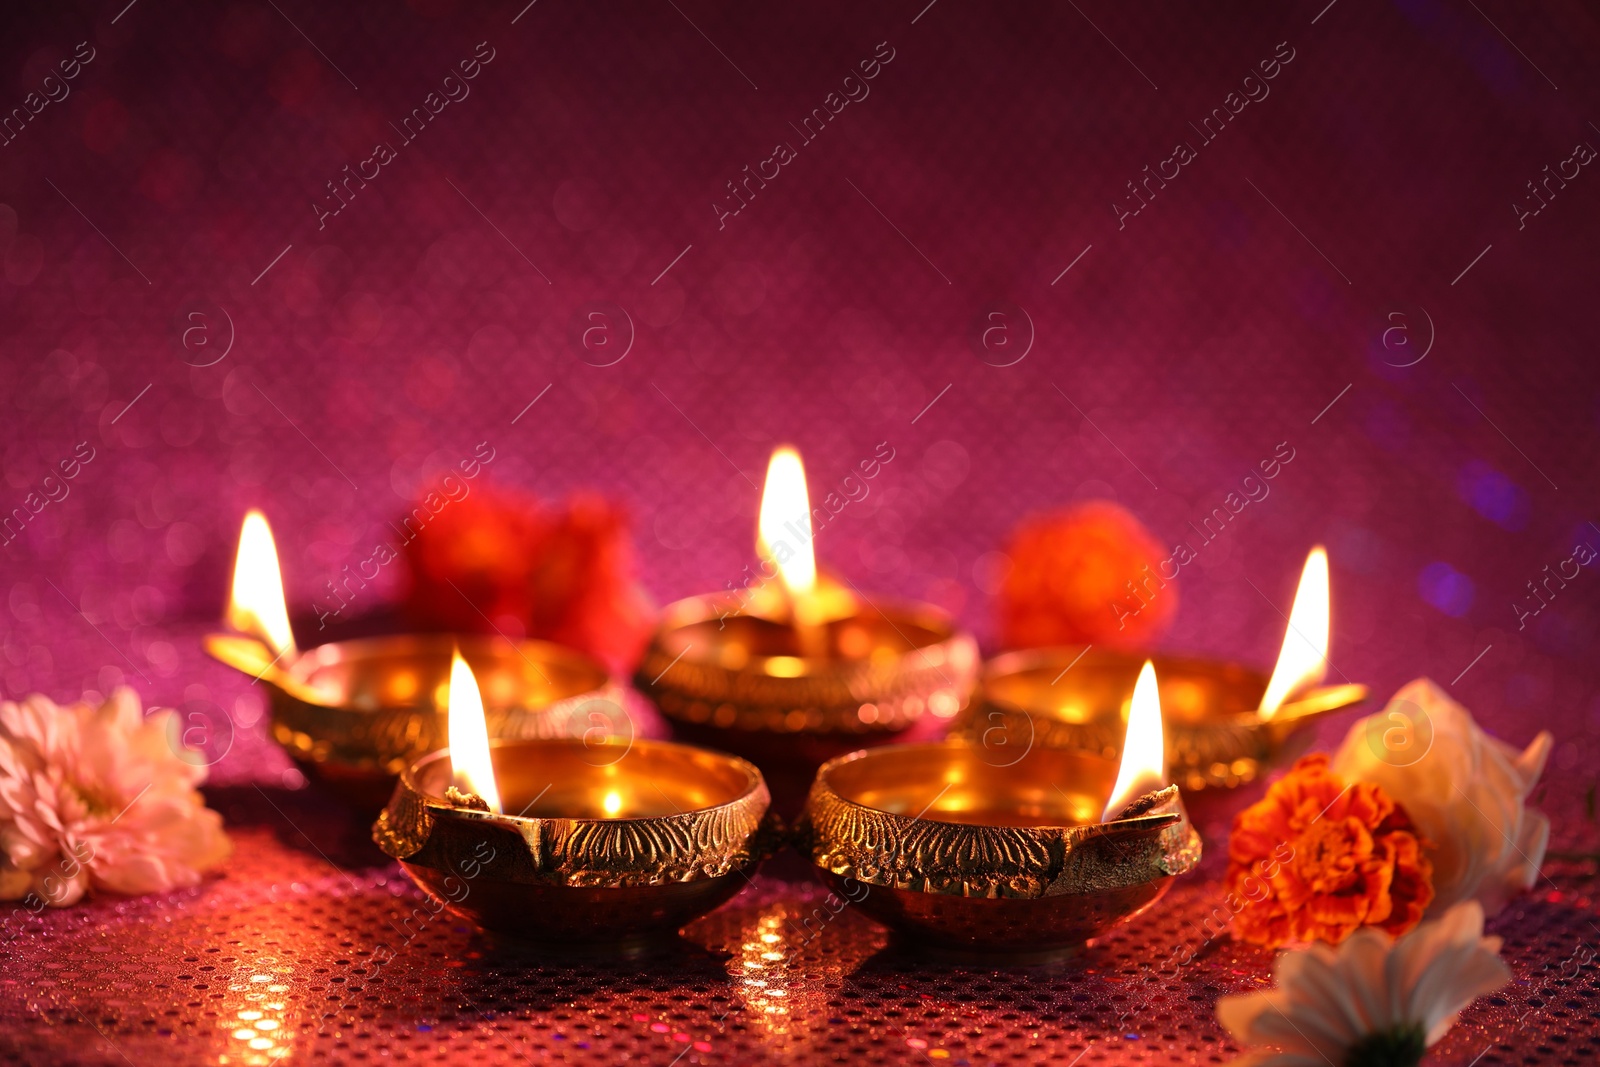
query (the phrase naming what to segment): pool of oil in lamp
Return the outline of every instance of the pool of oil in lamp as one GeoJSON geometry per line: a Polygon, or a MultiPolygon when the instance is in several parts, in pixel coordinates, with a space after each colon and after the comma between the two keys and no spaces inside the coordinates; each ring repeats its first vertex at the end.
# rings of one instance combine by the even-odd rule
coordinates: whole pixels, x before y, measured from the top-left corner
{"type": "Polygon", "coordinates": [[[641,790],[626,785],[610,788],[584,783],[552,783],[539,792],[522,790],[501,796],[504,814],[530,818],[551,819],[605,819],[654,818],[677,814],[706,804],[677,804],[646,786],[641,790]]]}

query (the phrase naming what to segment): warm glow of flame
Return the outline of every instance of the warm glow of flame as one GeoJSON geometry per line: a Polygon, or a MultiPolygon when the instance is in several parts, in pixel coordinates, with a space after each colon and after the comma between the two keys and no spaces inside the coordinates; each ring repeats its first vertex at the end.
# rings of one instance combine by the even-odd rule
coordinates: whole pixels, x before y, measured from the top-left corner
{"type": "Polygon", "coordinates": [[[1328,557],[1323,546],[1315,546],[1308,555],[1293,603],[1281,652],[1261,703],[1260,714],[1263,719],[1270,719],[1290,695],[1303,688],[1321,682],[1326,675],[1330,628],[1330,590],[1328,557]]]}
{"type": "Polygon", "coordinates": [[[603,798],[602,805],[606,817],[616,817],[620,812],[622,805],[621,795],[616,791],[608,791],[603,798]]]}
{"type": "Polygon", "coordinates": [[[232,628],[264,639],[280,657],[295,655],[295,645],[288,618],[279,561],[272,534],[266,519],[259,510],[251,510],[245,516],[241,529],[226,620],[232,628]]]}
{"type": "MultiPolygon", "coordinates": [[[[742,1021],[762,1027],[773,1037],[783,1038],[790,1034],[793,1008],[790,1002],[799,1000],[804,994],[801,987],[790,988],[788,959],[790,955],[785,937],[789,930],[798,928],[780,904],[759,915],[754,928],[746,927],[738,955],[730,957],[727,965],[746,1008],[742,1021]]],[[[831,916],[828,911],[821,911],[822,922],[826,923],[831,916]]]]}
{"type": "Polygon", "coordinates": [[[812,535],[810,508],[804,468],[798,452],[792,446],[781,446],[774,451],[770,459],[759,511],[757,550],[763,560],[771,559],[777,566],[784,587],[794,596],[809,594],[816,585],[816,563],[811,541],[812,535]]]}
{"type": "Polygon", "coordinates": [[[1119,771],[1102,821],[1109,821],[1118,816],[1129,803],[1151,792],[1166,787],[1163,726],[1158,685],[1153,664],[1147,660],[1140,672],[1133,693],[1119,771]]]}
{"type": "Polygon", "coordinates": [[[492,812],[501,813],[502,809],[491,759],[486,721],[479,686],[470,668],[458,651],[453,652],[448,701],[448,739],[455,786],[462,791],[476,794],[487,803],[492,812]]]}
{"type": "Polygon", "coordinates": [[[230,1038],[222,1047],[216,1061],[222,1067],[267,1067],[290,1062],[295,1035],[293,1020],[300,1013],[289,1003],[295,982],[293,965],[282,964],[277,956],[259,956],[244,964],[237,964],[227,988],[229,994],[218,1007],[217,1026],[230,1038]]]}

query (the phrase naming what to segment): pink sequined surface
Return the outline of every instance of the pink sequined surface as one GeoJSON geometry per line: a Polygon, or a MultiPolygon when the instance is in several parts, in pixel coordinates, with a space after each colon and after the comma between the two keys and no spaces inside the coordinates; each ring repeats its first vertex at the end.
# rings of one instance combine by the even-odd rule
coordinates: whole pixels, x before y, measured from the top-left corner
{"type": "MultiPolygon", "coordinates": [[[[1596,1057],[1595,783],[1600,585],[1562,566],[1595,529],[1600,400],[1594,353],[1596,20],[1581,5],[1347,0],[1132,10],[1102,2],[996,9],[953,1],[783,7],[704,3],[192,2],[11,5],[0,26],[0,495],[10,522],[0,549],[0,675],[7,698],[134,685],[146,702],[188,706],[211,724],[212,802],[227,817],[237,850],[223,875],[188,893],[1,916],[0,1057],[26,1063],[417,1061],[1055,1063],[1213,1063],[1236,1052],[1213,1020],[1215,998],[1265,982],[1269,957],[1223,939],[1159,982],[1149,966],[1192,940],[1216,903],[1227,820],[1257,789],[1197,811],[1210,855],[1160,906],[1060,968],[975,968],[908,954],[852,910],[809,934],[822,892],[791,853],[673,946],[635,957],[554,961],[437,919],[405,936],[420,894],[368,843],[366,823],[310,787],[264,735],[260,692],[199,654],[198,639],[220,614],[240,514],[260,505],[275,524],[300,639],[315,644],[328,583],[369,557],[411,497],[486,441],[488,481],[550,498],[595,486],[629,507],[645,585],[659,601],[725,587],[751,562],[758,479],[774,442],[798,443],[819,496],[886,441],[894,457],[817,539],[824,564],[868,588],[943,604],[988,638],[1006,531],[1028,512],[1079,498],[1115,498],[1175,545],[1283,443],[1295,459],[1184,567],[1170,649],[1270,665],[1305,549],[1325,542],[1334,569],[1334,670],[1380,695],[1428,674],[1509,741],[1551,729],[1556,745],[1536,801],[1554,823],[1549,878],[1495,920],[1516,980],[1470,1010],[1432,1056],[1445,1064],[1591,1063],[1596,1057]]],[[[404,580],[386,566],[337,622],[382,609],[404,580]]]]}

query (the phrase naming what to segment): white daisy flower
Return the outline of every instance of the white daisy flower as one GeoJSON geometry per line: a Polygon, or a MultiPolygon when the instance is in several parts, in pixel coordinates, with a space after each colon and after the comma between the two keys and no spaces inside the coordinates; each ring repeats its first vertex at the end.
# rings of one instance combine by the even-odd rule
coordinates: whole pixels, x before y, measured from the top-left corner
{"type": "Polygon", "coordinates": [[[1511,974],[1499,957],[1500,938],[1483,936],[1484,913],[1477,901],[1466,901],[1448,909],[1439,919],[1423,923],[1397,939],[1374,927],[1361,927],[1336,949],[1321,943],[1279,955],[1274,966],[1276,989],[1221,998],[1217,1005],[1218,1018],[1239,1042],[1254,1049],[1238,1062],[1256,1067],[1400,1067],[1419,1063],[1426,1049],[1436,1043],[1454,1022],[1458,1013],[1476,998],[1503,986],[1511,974]]]}

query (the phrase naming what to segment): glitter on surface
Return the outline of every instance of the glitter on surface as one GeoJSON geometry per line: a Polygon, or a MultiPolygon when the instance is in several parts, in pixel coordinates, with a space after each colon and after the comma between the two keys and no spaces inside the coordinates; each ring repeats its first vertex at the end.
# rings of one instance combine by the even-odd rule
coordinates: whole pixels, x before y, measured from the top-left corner
{"type": "MultiPolygon", "coordinates": [[[[210,801],[226,816],[237,847],[225,875],[188,892],[126,900],[106,898],[69,910],[8,909],[0,926],[5,977],[0,978],[0,1058],[32,1064],[414,1062],[531,1062],[693,1064],[856,1062],[880,1063],[1021,1064],[1215,1064],[1237,1052],[1211,1015],[1216,997],[1266,984],[1271,954],[1211,935],[1223,920],[1221,831],[1251,792],[1194,804],[1210,852],[1198,877],[1182,880],[1159,905],[1068,962],[1007,967],[930,955],[899,945],[886,931],[828,897],[794,852],[782,853],[739,896],[663,945],[562,955],[476,932],[430,904],[368,841],[368,823],[314,787],[284,788],[268,776],[209,788],[210,801]]],[[[1513,985],[1469,1009],[1433,1055],[1440,1064],[1584,1064],[1600,1054],[1600,968],[1594,961],[1596,864],[1557,858],[1547,865],[1548,879],[1491,923],[1516,977],[1513,985]]],[[[1562,854],[1597,844],[1588,829],[1553,846],[1562,854]]],[[[194,654],[184,665],[201,676],[216,672],[194,654]]],[[[269,749],[258,756],[268,766],[283,758],[269,749]]]]}

